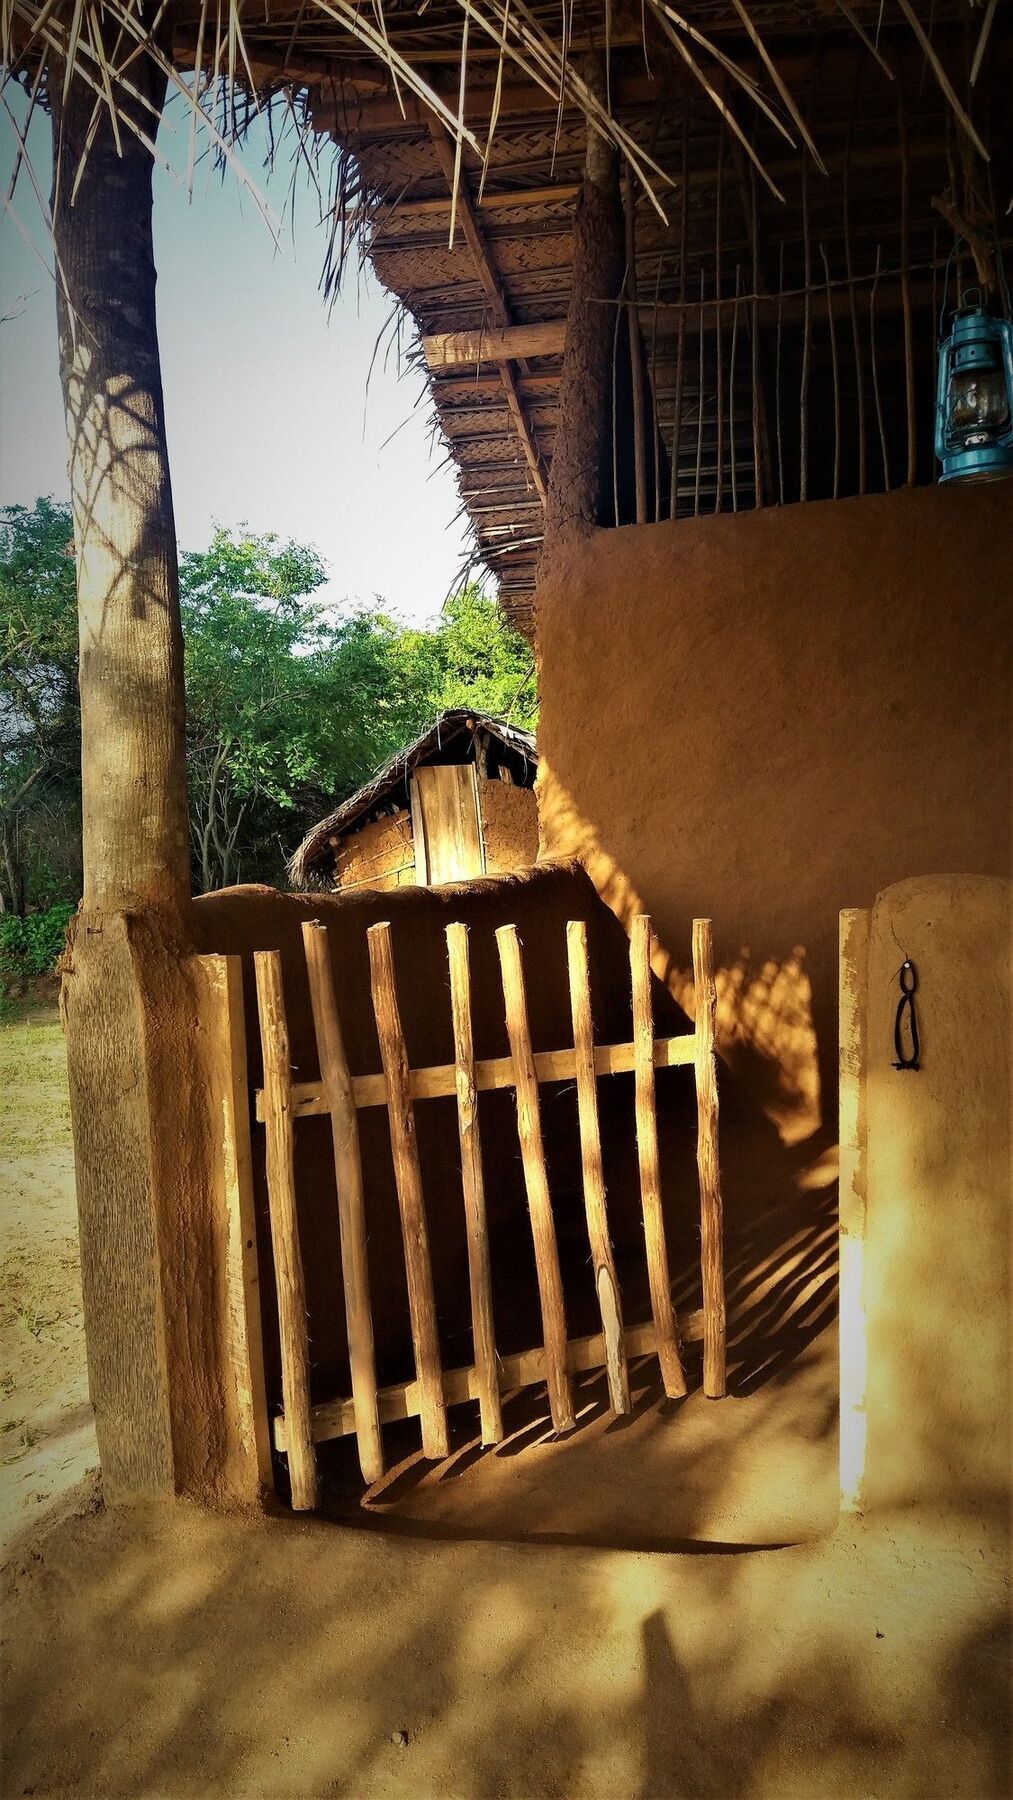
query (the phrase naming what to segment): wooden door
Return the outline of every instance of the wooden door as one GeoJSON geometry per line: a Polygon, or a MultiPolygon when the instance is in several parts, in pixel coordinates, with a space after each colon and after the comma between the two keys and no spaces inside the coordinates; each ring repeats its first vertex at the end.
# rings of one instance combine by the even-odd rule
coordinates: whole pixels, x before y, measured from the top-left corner
{"type": "Polygon", "coordinates": [[[430,765],[417,769],[410,784],[417,885],[436,885],[471,879],[486,872],[486,861],[480,809],[477,771],[474,763],[430,765]]]}

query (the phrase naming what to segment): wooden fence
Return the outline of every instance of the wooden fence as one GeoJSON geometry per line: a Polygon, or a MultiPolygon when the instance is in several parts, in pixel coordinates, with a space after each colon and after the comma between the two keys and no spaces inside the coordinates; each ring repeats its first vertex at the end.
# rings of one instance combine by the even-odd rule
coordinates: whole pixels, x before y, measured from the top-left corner
{"type": "Polygon", "coordinates": [[[578,1371],[604,1368],[614,1412],[630,1412],[628,1358],[655,1353],[668,1397],[687,1392],[679,1341],[704,1339],[704,1393],[715,1398],[725,1393],[725,1317],[714,1044],[715,991],[710,921],[693,922],[696,1029],[677,1037],[655,1038],[651,995],[650,920],[643,914],[633,920],[630,949],[633,1008],[632,1042],[594,1044],[586,924],[574,920],[566,930],[573,1047],[537,1052],[531,1042],[520,939],[514,925],[496,930],[510,1055],[476,1061],[473,1042],[468,927],[455,923],[446,928],[455,1061],[445,1065],[410,1069],[399,1007],[390,926],[376,923],[368,932],[372,996],[383,1072],[364,1076],[350,1074],[332,976],[327,932],[323,924],[304,923],[303,935],[320,1071],[318,1081],[293,1083],[279,952],[265,950],[254,957],[265,1077],[255,1108],[265,1126],[267,1179],[280,1337],[283,1411],[273,1424],[274,1446],[287,1455],[294,1508],[313,1509],[319,1497],[315,1444],[355,1433],[363,1478],[371,1484],[385,1472],[382,1424],[418,1416],[425,1455],[439,1459],[448,1454],[447,1406],[477,1400],[483,1444],[495,1444],[503,1438],[502,1393],[545,1382],[553,1426],[560,1433],[575,1424],[571,1377],[578,1371]],[[352,1395],[320,1404],[311,1403],[309,1338],[295,1189],[294,1132],[299,1118],[330,1115],[352,1395]],[[501,1357],[496,1351],[478,1097],[483,1091],[515,1090],[520,1151],[533,1238],[542,1330],[541,1346],[501,1357]],[[414,1109],[417,1102],[456,1095],[467,1242],[474,1362],[470,1367],[442,1368],[414,1109]],[[360,1109],[386,1105],[402,1230],[416,1376],[413,1381],[378,1389],[367,1261],[367,1221],[358,1124],[360,1109]],[[656,1069],[692,1065],[696,1073],[703,1310],[677,1321],[672,1301],[661,1197],[655,1090],[656,1069]],[[562,1283],[541,1127],[539,1087],[557,1081],[576,1082],[586,1216],[602,1332],[568,1340],[562,1283]],[[634,1072],[637,1144],[652,1319],[639,1325],[625,1322],[608,1226],[597,1096],[598,1078],[634,1072]]]}

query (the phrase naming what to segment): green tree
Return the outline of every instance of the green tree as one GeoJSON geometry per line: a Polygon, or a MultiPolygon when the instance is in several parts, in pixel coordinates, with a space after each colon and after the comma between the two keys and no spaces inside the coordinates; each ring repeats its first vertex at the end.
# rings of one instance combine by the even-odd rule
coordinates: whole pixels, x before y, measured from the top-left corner
{"type": "Polygon", "coordinates": [[[278,540],[273,534],[235,536],[218,528],[206,553],[186,553],[179,559],[188,718],[187,758],[193,856],[197,883],[203,890],[229,884],[239,874],[242,858],[269,829],[269,816],[292,805],[293,795],[313,776],[316,727],[312,698],[318,682],[318,656],[327,631],[317,608],[305,602],[325,577],[322,563],[312,549],[278,540]]]}
{"type": "MultiPolygon", "coordinates": [[[[448,706],[468,706],[527,725],[535,721],[534,659],[493,601],[474,585],[451,599],[430,627],[405,626],[378,604],[339,613],[316,597],[326,572],[315,549],[243,527],[234,532],[218,528],[206,550],[180,556],[180,580],[187,704],[187,765],[194,882],[205,890],[241,879],[279,880],[287,856],[313,819],[349,794],[448,706]]],[[[69,509],[43,499],[32,509],[10,508],[0,516],[0,597],[3,601],[0,808],[0,881],[7,910],[76,898],[79,890],[80,781],[76,622],[69,509]],[[53,869],[25,860],[25,845],[51,843],[53,869]]]]}
{"type": "Polygon", "coordinates": [[[76,897],[79,873],[80,795],[80,718],[77,685],[78,642],[71,513],[67,505],[41,497],[32,509],[13,505],[0,510],[0,910],[23,915],[27,903],[44,904],[76,897]],[[67,867],[57,866],[61,847],[67,867]]]}

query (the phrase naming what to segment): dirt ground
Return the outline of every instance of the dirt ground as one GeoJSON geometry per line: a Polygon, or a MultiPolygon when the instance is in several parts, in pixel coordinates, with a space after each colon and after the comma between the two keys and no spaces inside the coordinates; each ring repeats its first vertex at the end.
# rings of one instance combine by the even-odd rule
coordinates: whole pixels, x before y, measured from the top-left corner
{"type": "Polygon", "coordinates": [[[71,1134],[63,1037],[55,1005],[22,1007],[20,1018],[0,1024],[0,1440],[0,1543],[6,1545],[22,1525],[42,1522],[54,1504],[98,1462],[88,1391],[82,1319],[71,1134]]]}
{"type": "Polygon", "coordinates": [[[108,1512],[101,1505],[87,1404],[62,1045],[54,1014],[36,1014],[0,1032],[5,1238],[2,1295],[4,1346],[4,1516],[9,1535],[3,1607],[3,1795],[282,1797],[379,1796],[676,1800],[705,1796],[991,1800],[1009,1793],[1005,1519],[902,1515],[836,1528],[833,1515],[835,1330],[826,1308],[832,1213],[817,1207],[804,1234],[773,1214],[769,1279],[744,1288],[745,1261],[764,1269],[763,1244],[743,1244],[729,1264],[734,1398],[667,1409],[637,1371],[638,1415],[619,1431],[588,1383],[580,1430],[569,1444],[551,1443],[537,1403],[510,1402],[504,1455],[474,1456],[466,1431],[445,1468],[425,1468],[408,1439],[382,1490],[349,1507],[348,1457],[331,1475],[341,1520],[255,1513],[210,1517],[186,1505],[108,1512]],[[687,1523],[698,1541],[675,1553],[651,1549],[647,1521],[661,1519],[669,1545],[687,1523]]]}

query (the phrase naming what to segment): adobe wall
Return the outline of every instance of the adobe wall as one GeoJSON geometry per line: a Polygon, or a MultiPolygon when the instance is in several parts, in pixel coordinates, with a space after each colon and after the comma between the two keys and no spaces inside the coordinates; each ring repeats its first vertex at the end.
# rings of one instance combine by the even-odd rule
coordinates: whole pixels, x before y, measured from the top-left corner
{"type": "Polygon", "coordinates": [[[693,915],[712,916],[720,969],[719,1039],[743,1094],[775,1123],[787,1145],[805,1139],[823,1123],[829,1140],[836,1140],[837,921],[840,908],[867,905],[887,884],[928,871],[1005,874],[1009,863],[1009,618],[1013,575],[1013,484],[974,489],[938,488],[574,535],[559,547],[539,591],[538,629],[541,675],[539,802],[545,849],[582,857],[599,891],[621,919],[641,903],[651,914],[664,951],[656,967],[676,996],[687,996],[687,949],[693,915]]]}
{"type": "Polygon", "coordinates": [[[539,833],[537,804],[532,790],[508,784],[497,779],[480,781],[479,790],[487,868],[490,873],[507,873],[534,865],[538,855],[539,833]]]}
{"type": "Polygon", "coordinates": [[[1010,885],[997,879],[946,876],[910,879],[881,893],[865,920],[864,983],[859,979],[861,1081],[855,1118],[854,1224],[864,1231],[864,1277],[851,1296],[842,1289],[842,1341],[857,1340],[865,1313],[865,1466],[842,1467],[845,1489],[863,1511],[944,1504],[1007,1521],[1009,1504],[1010,1098],[1010,885]],[[919,1071],[895,1069],[894,1027],[901,956],[909,956],[917,968],[916,1004],[921,1046],[919,1071]]]}
{"type": "Polygon", "coordinates": [[[371,821],[342,840],[336,851],[336,887],[343,890],[355,887],[370,887],[383,890],[404,886],[414,886],[416,881],[415,855],[411,818],[406,808],[396,814],[371,821]]]}

